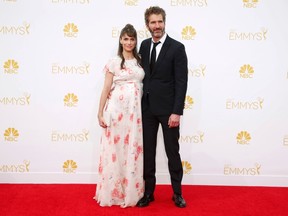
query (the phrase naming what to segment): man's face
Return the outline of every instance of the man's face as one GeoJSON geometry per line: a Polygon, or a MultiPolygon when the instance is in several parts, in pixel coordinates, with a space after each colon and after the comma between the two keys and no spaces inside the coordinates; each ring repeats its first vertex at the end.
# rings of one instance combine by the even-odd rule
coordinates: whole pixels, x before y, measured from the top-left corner
{"type": "Polygon", "coordinates": [[[161,14],[152,14],[151,16],[150,14],[148,25],[147,23],[147,27],[152,36],[155,41],[157,41],[161,39],[165,32],[165,24],[163,20],[163,18],[161,14]]]}

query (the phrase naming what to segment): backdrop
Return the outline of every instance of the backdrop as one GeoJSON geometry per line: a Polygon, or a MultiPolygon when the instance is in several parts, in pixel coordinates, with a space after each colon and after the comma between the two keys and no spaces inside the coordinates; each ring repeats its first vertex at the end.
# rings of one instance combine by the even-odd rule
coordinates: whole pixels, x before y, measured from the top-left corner
{"type": "MultiPolygon", "coordinates": [[[[266,1],[258,0],[118,0],[0,0],[0,182],[7,183],[96,183],[98,178],[98,150],[101,132],[97,119],[98,104],[104,78],[103,69],[109,58],[116,55],[120,30],[129,22],[138,30],[138,43],[151,36],[144,25],[144,10],[152,5],[158,5],[164,8],[167,14],[166,27],[167,34],[185,44],[189,62],[189,83],[181,125],[180,149],[185,173],[182,183],[194,185],[237,185],[288,186],[288,55],[287,0],[266,1]]],[[[167,160],[163,146],[162,132],[160,129],[158,138],[157,157],[157,184],[169,184],[170,180],[167,167],[167,160]]]]}

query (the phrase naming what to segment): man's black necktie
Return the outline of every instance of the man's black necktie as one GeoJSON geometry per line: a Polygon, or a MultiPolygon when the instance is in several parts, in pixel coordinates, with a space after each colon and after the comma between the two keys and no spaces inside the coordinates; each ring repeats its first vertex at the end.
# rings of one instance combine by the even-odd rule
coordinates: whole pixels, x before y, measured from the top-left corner
{"type": "Polygon", "coordinates": [[[154,66],[156,61],[156,47],[160,42],[160,41],[156,43],[153,42],[153,47],[151,55],[150,64],[150,72],[152,72],[154,66]]]}

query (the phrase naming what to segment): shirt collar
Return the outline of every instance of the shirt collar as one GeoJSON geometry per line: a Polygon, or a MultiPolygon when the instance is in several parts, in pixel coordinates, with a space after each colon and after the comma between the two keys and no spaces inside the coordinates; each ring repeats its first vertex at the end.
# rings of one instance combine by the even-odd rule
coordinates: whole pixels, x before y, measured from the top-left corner
{"type": "MultiPolygon", "coordinates": [[[[162,44],[165,42],[167,35],[166,31],[160,40],[159,40],[161,43],[162,44]]],[[[152,41],[151,39],[152,43],[154,42],[152,37],[152,41]]]]}

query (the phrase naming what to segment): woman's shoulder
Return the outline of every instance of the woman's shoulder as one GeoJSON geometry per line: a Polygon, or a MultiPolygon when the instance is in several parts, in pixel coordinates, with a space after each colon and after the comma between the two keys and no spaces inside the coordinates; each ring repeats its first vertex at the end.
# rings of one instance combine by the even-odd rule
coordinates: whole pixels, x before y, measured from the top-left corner
{"type": "Polygon", "coordinates": [[[121,58],[118,56],[114,56],[110,58],[109,58],[106,65],[111,66],[119,65],[121,61],[121,58]]]}
{"type": "Polygon", "coordinates": [[[111,61],[114,62],[121,61],[121,58],[118,56],[114,56],[110,58],[109,61],[110,63],[111,61]]]}

